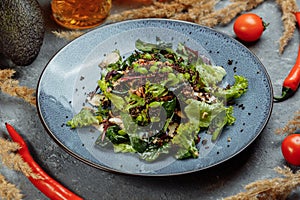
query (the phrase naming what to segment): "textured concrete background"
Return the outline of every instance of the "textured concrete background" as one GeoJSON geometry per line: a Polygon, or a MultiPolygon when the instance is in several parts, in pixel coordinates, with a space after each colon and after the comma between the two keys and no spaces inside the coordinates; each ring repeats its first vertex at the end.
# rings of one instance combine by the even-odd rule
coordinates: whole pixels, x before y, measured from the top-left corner
{"type": "MultiPolygon", "coordinates": [[[[36,108],[18,99],[0,93],[0,136],[7,137],[4,125],[5,120],[12,123],[26,135],[26,140],[29,144],[36,160],[47,172],[71,190],[86,199],[129,199],[133,200],[146,199],[170,199],[174,200],[183,199],[218,199],[233,195],[243,190],[243,186],[256,180],[274,177],[278,175],[273,169],[278,166],[285,166],[280,150],[280,143],[284,136],[274,135],[276,129],[284,126],[286,122],[292,118],[295,111],[300,109],[300,91],[294,97],[285,102],[274,104],[273,112],[268,124],[261,134],[248,148],[238,155],[222,164],[212,168],[191,174],[172,177],[137,177],[113,174],[93,168],[77,160],[61,149],[49,136],[44,129],[37,114],[36,108]]],[[[275,95],[280,93],[282,81],[294,64],[298,49],[299,37],[298,29],[289,43],[283,55],[278,55],[278,41],[283,31],[280,9],[274,1],[268,0],[252,11],[260,15],[265,21],[271,23],[259,41],[247,46],[261,61],[265,66],[272,81],[275,95]]],[[[51,20],[50,0],[39,0],[45,14],[47,28],[44,43],[38,57],[32,65],[25,67],[15,67],[17,73],[16,75],[21,84],[32,88],[36,87],[40,74],[53,55],[68,42],[53,35],[51,31],[63,29],[51,20]]],[[[0,172],[11,182],[18,186],[28,200],[39,199],[48,199],[37,190],[22,174],[8,169],[0,164],[0,172]]],[[[225,26],[215,28],[233,37],[232,23],[225,26]]],[[[300,191],[295,191],[288,199],[300,199],[300,191]]],[[[220,6],[226,1],[221,1],[220,6]]]]}

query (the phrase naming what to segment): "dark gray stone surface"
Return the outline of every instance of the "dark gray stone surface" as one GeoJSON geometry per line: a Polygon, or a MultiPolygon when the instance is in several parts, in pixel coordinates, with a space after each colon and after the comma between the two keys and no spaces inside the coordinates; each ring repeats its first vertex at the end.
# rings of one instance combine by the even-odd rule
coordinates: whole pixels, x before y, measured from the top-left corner
{"type": "MultiPolygon", "coordinates": [[[[24,134],[35,159],[44,169],[48,173],[68,188],[86,199],[92,200],[99,199],[129,199],[133,200],[146,199],[170,199],[174,200],[181,199],[197,199],[212,200],[233,195],[244,190],[243,186],[253,181],[261,179],[272,178],[279,175],[274,171],[274,167],[286,165],[280,151],[280,145],[284,136],[275,135],[275,130],[284,126],[288,120],[292,119],[295,111],[299,110],[300,92],[287,101],[275,104],[269,122],[259,137],[243,152],[231,159],[215,167],[195,173],[180,176],[168,177],[139,177],[120,175],[102,171],[89,166],[77,160],[61,149],[50,137],[44,129],[37,114],[36,108],[19,99],[0,93],[0,136],[7,137],[4,122],[9,122],[13,124],[24,134]]],[[[271,23],[260,40],[255,43],[246,45],[261,61],[265,66],[271,78],[275,94],[280,94],[282,81],[294,64],[300,42],[298,29],[282,55],[278,54],[279,45],[278,41],[283,31],[283,27],[281,19],[281,10],[274,1],[266,1],[252,12],[260,15],[265,21],[271,23]]],[[[43,45],[39,55],[33,64],[25,67],[10,66],[17,71],[16,76],[21,84],[32,88],[36,87],[40,75],[50,59],[58,50],[69,42],[55,37],[52,31],[63,29],[54,23],[51,18],[50,0],[39,0],[44,12],[47,28],[43,45]]],[[[0,163],[0,172],[11,182],[17,185],[24,195],[24,199],[48,199],[35,188],[21,173],[10,170],[0,163]]],[[[225,26],[218,26],[216,29],[234,37],[232,29],[232,23],[225,26]]],[[[289,199],[300,199],[300,191],[295,191],[289,199]]],[[[220,1],[219,7],[228,1],[220,1]]],[[[0,68],[6,68],[3,64],[0,68]]]]}

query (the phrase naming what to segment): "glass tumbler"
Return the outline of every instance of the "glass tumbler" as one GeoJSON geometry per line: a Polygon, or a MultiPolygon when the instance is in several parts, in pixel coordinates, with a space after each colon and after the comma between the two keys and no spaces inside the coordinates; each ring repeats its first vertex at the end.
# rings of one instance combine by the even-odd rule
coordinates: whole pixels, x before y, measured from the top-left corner
{"type": "Polygon", "coordinates": [[[97,26],[101,24],[106,18],[109,14],[111,9],[112,4],[112,0],[52,0],[51,4],[52,14],[55,21],[60,25],[67,28],[74,29],[83,29],[92,28],[97,26]]]}

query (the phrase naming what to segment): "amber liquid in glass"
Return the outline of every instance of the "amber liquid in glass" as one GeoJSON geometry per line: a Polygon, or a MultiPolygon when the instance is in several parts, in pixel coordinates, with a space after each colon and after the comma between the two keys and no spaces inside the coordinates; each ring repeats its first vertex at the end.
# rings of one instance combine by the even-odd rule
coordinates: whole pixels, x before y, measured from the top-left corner
{"type": "Polygon", "coordinates": [[[101,24],[106,18],[109,15],[112,4],[111,0],[52,0],[51,4],[53,19],[59,24],[64,27],[72,29],[83,29],[92,28],[101,24]]]}

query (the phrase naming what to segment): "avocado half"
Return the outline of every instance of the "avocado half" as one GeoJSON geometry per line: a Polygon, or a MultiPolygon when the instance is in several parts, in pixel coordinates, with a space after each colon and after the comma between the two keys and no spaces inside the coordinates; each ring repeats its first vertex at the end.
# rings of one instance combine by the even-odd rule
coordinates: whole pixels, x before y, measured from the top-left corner
{"type": "Polygon", "coordinates": [[[10,59],[13,63],[17,65],[24,66],[31,64],[35,59],[39,53],[41,47],[43,43],[45,28],[44,21],[41,9],[39,3],[35,0],[0,0],[0,51],[6,58],[10,59]]]}

